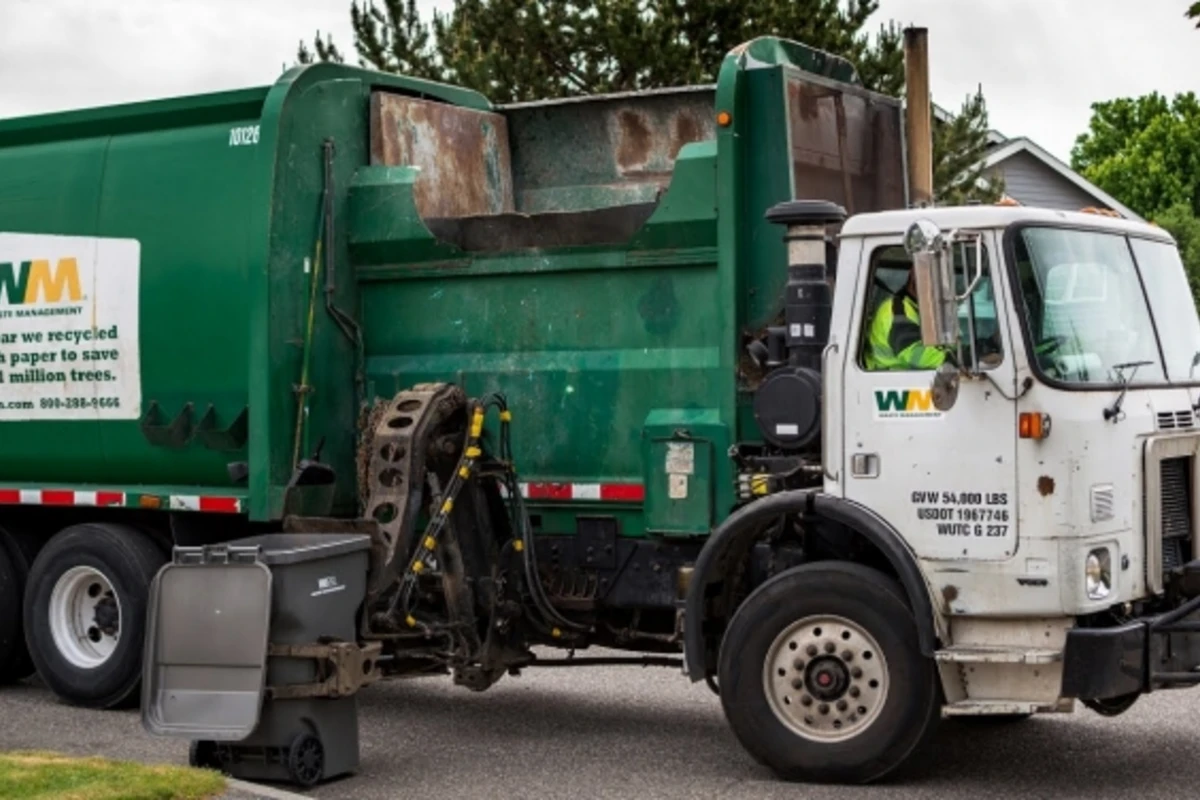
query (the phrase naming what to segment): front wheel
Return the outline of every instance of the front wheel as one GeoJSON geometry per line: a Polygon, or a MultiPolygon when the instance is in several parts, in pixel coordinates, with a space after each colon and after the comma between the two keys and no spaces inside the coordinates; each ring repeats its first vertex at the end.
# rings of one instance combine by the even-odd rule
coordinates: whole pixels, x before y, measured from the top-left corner
{"type": "Polygon", "coordinates": [[[787,780],[866,784],[884,777],[910,759],[926,741],[935,727],[939,711],[938,674],[934,662],[920,654],[913,615],[903,601],[903,590],[890,578],[861,564],[821,562],[789,569],[759,586],[735,613],[721,646],[718,671],[724,713],[740,743],[758,760],[787,780]]]}

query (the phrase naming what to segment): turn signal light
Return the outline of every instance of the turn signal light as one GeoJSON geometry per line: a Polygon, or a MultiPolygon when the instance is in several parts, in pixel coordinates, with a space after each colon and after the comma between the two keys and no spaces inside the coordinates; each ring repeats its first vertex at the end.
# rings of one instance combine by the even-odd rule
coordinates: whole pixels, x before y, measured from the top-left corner
{"type": "Polygon", "coordinates": [[[1041,440],[1047,438],[1050,432],[1051,422],[1049,415],[1038,412],[1022,412],[1019,416],[1019,438],[1041,440]]]}

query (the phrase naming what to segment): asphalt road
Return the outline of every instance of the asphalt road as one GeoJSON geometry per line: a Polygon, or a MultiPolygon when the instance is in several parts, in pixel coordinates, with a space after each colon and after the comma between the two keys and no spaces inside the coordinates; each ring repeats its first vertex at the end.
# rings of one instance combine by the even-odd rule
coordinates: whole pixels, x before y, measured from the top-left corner
{"type": "MultiPolygon", "coordinates": [[[[402,798],[805,798],[1032,798],[1180,798],[1193,795],[1200,782],[1200,692],[1161,693],[1144,698],[1121,718],[1105,719],[1082,707],[1074,713],[989,728],[944,722],[920,774],[904,783],[862,788],[781,784],[744,753],[725,726],[718,700],[703,684],[692,685],[671,668],[616,667],[530,670],[479,695],[451,685],[447,677],[377,684],[361,694],[362,767],[357,775],[321,786],[308,794],[324,800],[402,798]]],[[[0,749],[37,748],[148,761],[186,762],[187,743],[152,738],[142,730],[137,712],[97,712],[65,707],[35,681],[0,689],[0,749]]]]}

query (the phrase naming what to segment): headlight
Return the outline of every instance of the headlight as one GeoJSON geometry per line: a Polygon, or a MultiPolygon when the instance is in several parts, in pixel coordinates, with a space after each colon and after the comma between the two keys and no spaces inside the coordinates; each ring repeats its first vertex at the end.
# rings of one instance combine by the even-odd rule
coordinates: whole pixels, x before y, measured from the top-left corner
{"type": "Polygon", "coordinates": [[[1110,595],[1112,584],[1111,557],[1107,548],[1096,548],[1087,555],[1085,563],[1085,586],[1087,597],[1092,600],[1102,600],[1110,595]]]}

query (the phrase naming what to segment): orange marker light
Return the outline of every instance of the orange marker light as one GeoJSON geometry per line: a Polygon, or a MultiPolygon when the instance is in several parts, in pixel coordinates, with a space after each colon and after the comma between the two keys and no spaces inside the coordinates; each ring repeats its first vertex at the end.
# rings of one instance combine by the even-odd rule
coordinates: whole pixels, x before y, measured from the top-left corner
{"type": "Polygon", "coordinates": [[[722,127],[728,127],[732,121],[732,117],[730,113],[726,111],[720,111],[717,115],[716,120],[718,125],[722,127]]]}
{"type": "Polygon", "coordinates": [[[1041,440],[1047,438],[1050,432],[1051,423],[1049,415],[1038,412],[1024,412],[1019,415],[1019,438],[1041,440]]]}

